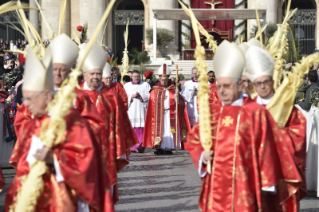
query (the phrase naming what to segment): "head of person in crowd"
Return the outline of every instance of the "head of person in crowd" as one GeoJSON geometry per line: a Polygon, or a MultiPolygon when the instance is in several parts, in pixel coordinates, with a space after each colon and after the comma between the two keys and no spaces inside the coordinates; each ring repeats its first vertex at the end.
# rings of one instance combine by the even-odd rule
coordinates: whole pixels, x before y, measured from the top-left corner
{"type": "Polygon", "coordinates": [[[171,71],[169,67],[165,63],[158,69],[159,81],[161,86],[167,87],[169,80],[170,74],[171,76],[171,71]]]}
{"type": "Polygon", "coordinates": [[[132,73],[132,82],[136,84],[140,83],[140,72],[136,70],[133,70],[132,73]]]}
{"type": "Polygon", "coordinates": [[[226,40],[224,40],[220,45],[214,56],[214,69],[216,76],[217,83],[218,95],[221,101],[225,105],[230,105],[241,97],[242,85],[241,78],[245,64],[245,57],[241,49],[237,45],[226,40]]]}
{"type": "Polygon", "coordinates": [[[318,81],[318,75],[316,70],[313,70],[309,71],[309,72],[307,76],[307,81],[309,85],[315,83],[319,82],[318,81]]]}
{"type": "Polygon", "coordinates": [[[112,80],[111,69],[112,69],[109,63],[107,61],[104,67],[102,77],[102,81],[106,86],[110,86],[112,82],[112,80]]]}
{"type": "Polygon", "coordinates": [[[119,74],[119,69],[116,67],[112,67],[112,75],[113,79],[117,79],[119,74]]]}
{"type": "Polygon", "coordinates": [[[128,71],[127,75],[132,79],[132,71],[128,71]]]}
{"type": "Polygon", "coordinates": [[[196,82],[198,81],[198,77],[199,77],[197,73],[197,68],[194,67],[194,69],[193,67],[191,71],[192,75],[192,79],[195,83],[196,82]]]}
{"type": "Polygon", "coordinates": [[[243,88],[242,92],[246,95],[249,96],[251,92],[252,93],[253,91],[253,86],[252,82],[248,79],[246,75],[243,75],[246,73],[244,73],[241,78],[241,80],[243,84],[243,88]]]}
{"type": "MultiPolygon", "coordinates": [[[[82,68],[84,80],[85,80],[85,85],[86,85],[91,89],[95,91],[96,90],[103,86],[102,81],[102,76],[103,70],[107,61],[107,55],[103,48],[96,44],[94,44],[88,55],[85,60],[82,68]]],[[[83,58],[87,48],[87,44],[82,44],[80,48],[80,49],[78,60],[78,64],[83,58]]]]}
{"type": "Polygon", "coordinates": [[[50,48],[52,52],[52,56],[53,76],[54,86],[56,89],[61,87],[62,82],[66,79],[71,70],[71,68],[75,65],[77,58],[79,54],[79,49],[77,45],[66,35],[65,34],[61,34],[52,41],[50,45],[50,48]]]}
{"type": "Polygon", "coordinates": [[[212,71],[208,71],[208,82],[212,84],[213,83],[215,82],[215,75],[214,71],[210,70],[212,71]]]}
{"type": "Polygon", "coordinates": [[[48,114],[47,108],[48,104],[52,101],[54,97],[53,92],[54,88],[52,66],[52,59],[51,50],[48,48],[46,51],[45,57],[40,61],[30,46],[27,50],[27,58],[25,68],[25,73],[24,82],[22,86],[23,98],[23,103],[35,117],[39,118],[44,116],[48,114]]]}
{"type": "Polygon", "coordinates": [[[175,85],[176,85],[176,79],[174,78],[170,78],[172,84],[175,85]]]}
{"type": "Polygon", "coordinates": [[[246,58],[245,75],[253,84],[254,88],[260,98],[267,99],[273,94],[274,90],[273,74],[274,66],[275,62],[271,55],[265,50],[261,48],[255,46],[251,46],[247,51],[245,55],[246,58]]]}
{"type": "Polygon", "coordinates": [[[151,71],[147,71],[144,73],[145,81],[149,83],[153,78],[153,72],[151,71]]]}
{"type": "Polygon", "coordinates": [[[125,84],[129,82],[131,82],[131,80],[130,76],[126,75],[123,77],[123,84],[125,84]]]}

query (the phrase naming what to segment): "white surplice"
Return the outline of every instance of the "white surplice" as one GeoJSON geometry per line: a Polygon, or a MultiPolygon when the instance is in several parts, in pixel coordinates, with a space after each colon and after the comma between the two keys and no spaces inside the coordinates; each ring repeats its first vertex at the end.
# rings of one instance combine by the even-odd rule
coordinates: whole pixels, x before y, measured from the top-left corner
{"type": "Polygon", "coordinates": [[[314,106],[311,106],[311,108],[307,115],[308,115],[307,120],[307,147],[306,152],[307,150],[306,169],[306,178],[307,190],[316,190],[317,192],[317,197],[319,197],[319,108],[314,106]]]}
{"type": "MultiPolygon", "coordinates": [[[[176,141],[174,135],[171,131],[170,114],[170,104],[169,91],[167,90],[165,91],[164,108],[164,121],[163,132],[163,136],[161,144],[161,149],[166,150],[172,150],[176,149],[176,141]]],[[[178,124],[177,134],[178,136],[178,148],[181,149],[180,129],[180,127],[179,122],[178,124]]]]}
{"type": "Polygon", "coordinates": [[[144,127],[145,118],[146,114],[146,109],[150,95],[150,91],[151,87],[150,87],[149,83],[141,81],[140,82],[139,84],[132,84],[132,82],[127,83],[123,86],[127,94],[128,98],[128,114],[131,124],[133,128],[144,127]],[[132,95],[136,94],[137,92],[139,93],[143,101],[140,101],[142,100],[136,98],[132,98],[132,95]],[[133,100],[132,102],[130,101],[133,100]]]}
{"type": "Polygon", "coordinates": [[[181,94],[186,102],[187,102],[187,106],[188,114],[191,126],[194,126],[197,121],[198,121],[199,117],[198,111],[197,108],[197,95],[194,96],[193,93],[194,89],[197,88],[198,88],[199,84],[198,82],[194,82],[191,80],[187,81],[186,81],[183,88],[181,92],[181,94]]]}

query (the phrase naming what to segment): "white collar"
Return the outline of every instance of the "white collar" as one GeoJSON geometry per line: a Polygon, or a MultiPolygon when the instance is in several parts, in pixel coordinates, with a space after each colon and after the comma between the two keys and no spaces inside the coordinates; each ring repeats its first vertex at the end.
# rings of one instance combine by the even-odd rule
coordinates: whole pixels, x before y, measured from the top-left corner
{"type": "MultiPolygon", "coordinates": [[[[242,92],[241,91],[240,98],[233,102],[230,106],[242,106],[243,104],[244,97],[242,92]]],[[[225,105],[222,101],[222,106],[226,106],[225,105]]]]}
{"type": "MultiPolygon", "coordinates": [[[[92,89],[88,87],[86,80],[84,83],[83,89],[86,90],[93,91],[92,89]]],[[[100,92],[103,86],[103,83],[101,83],[101,85],[95,90],[96,92],[100,92]]]]}
{"type": "Polygon", "coordinates": [[[54,87],[54,91],[56,92],[62,89],[60,88],[54,87]]]}
{"type": "Polygon", "coordinates": [[[264,99],[259,96],[258,94],[257,99],[256,103],[260,105],[265,105],[269,104],[271,100],[274,95],[273,91],[270,96],[268,98],[264,99]]]}

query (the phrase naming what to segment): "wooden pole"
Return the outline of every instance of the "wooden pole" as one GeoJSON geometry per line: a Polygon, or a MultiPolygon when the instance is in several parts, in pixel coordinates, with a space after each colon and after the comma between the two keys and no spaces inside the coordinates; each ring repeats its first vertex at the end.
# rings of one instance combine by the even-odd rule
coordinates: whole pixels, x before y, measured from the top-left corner
{"type": "Polygon", "coordinates": [[[176,142],[176,152],[178,152],[178,105],[179,101],[178,96],[179,98],[178,93],[178,65],[176,65],[176,82],[175,80],[176,86],[176,93],[175,91],[176,99],[176,117],[175,115],[176,119],[176,128],[175,132],[176,142]]]}

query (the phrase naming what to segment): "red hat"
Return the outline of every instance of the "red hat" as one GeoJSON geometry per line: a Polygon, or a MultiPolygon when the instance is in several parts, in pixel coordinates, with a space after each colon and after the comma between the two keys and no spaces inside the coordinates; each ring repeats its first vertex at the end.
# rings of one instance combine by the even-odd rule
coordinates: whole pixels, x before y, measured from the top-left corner
{"type": "Polygon", "coordinates": [[[153,77],[153,72],[151,71],[146,71],[144,74],[145,78],[147,79],[151,77],[152,75],[153,77]]]}

